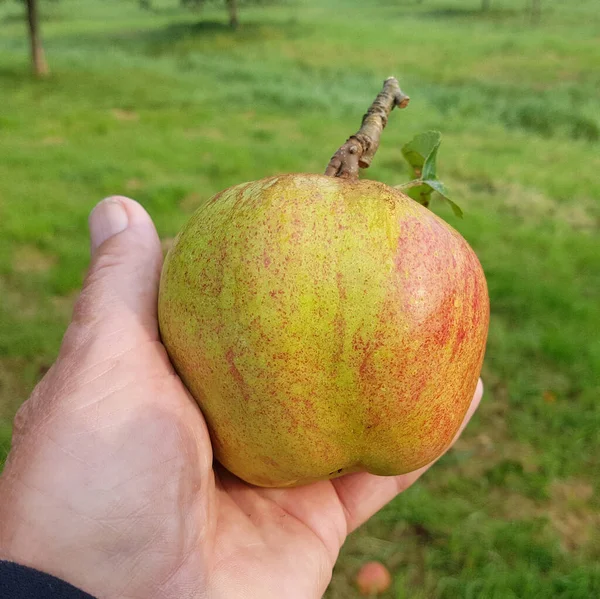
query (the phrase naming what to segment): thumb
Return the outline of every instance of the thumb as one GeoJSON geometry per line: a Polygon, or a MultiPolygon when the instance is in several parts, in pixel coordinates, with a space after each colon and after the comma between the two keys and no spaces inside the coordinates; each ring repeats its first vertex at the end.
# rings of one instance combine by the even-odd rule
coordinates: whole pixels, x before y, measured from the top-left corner
{"type": "Polygon", "coordinates": [[[115,195],[100,202],[92,211],[89,218],[92,260],[80,297],[75,307],[71,331],[81,342],[81,335],[101,339],[110,336],[110,344],[116,351],[120,349],[118,339],[140,341],[140,334],[147,339],[158,340],[157,309],[157,298],[162,256],[159,238],[151,218],[141,205],[133,200],[115,195]]]}
{"type": "MultiPolygon", "coordinates": [[[[133,365],[143,356],[148,357],[154,344],[159,338],[157,319],[157,298],[162,256],[159,238],[149,215],[138,203],[128,198],[115,196],[105,199],[94,208],[89,217],[92,259],[81,293],[75,305],[71,322],[63,338],[58,359],[40,383],[28,401],[24,403],[15,421],[16,436],[22,435],[24,429],[36,413],[46,418],[51,405],[61,407],[66,397],[72,402],[74,390],[82,385],[88,391],[80,397],[86,402],[95,393],[100,398],[112,393],[114,385],[123,386],[123,371],[130,379],[137,371],[133,365]]],[[[165,361],[151,362],[148,371],[154,373],[165,361]]]]}

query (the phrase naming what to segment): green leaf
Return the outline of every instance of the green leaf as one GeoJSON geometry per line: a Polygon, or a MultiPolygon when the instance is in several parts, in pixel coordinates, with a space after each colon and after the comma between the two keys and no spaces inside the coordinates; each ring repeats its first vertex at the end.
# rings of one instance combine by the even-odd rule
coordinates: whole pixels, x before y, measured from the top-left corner
{"type": "Polygon", "coordinates": [[[422,178],[426,163],[430,174],[427,178],[431,178],[431,173],[435,178],[435,160],[437,153],[437,149],[441,142],[441,134],[436,131],[430,131],[416,135],[413,139],[405,144],[402,148],[403,155],[413,169],[415,174],[415,178],[422,178]],[[433,152],[433,160],[427,160],[433,152]]]}
{"type": "Polygon", "coordinates": [[[416,136],[402,147],[402,154],[413,170],[415,179],[408,183],[397,187],[416,201],[427,207],[430,203],[431,195],[434,191],[440,194],[450,206],[457,217],[462,218],[463,213],[459,206],[450,199],[448,191],[442,182],[437,179],[436,168],[437,155],[441,142],[441,134],[437,131],[429,131],[416,136]]]}
{"type": "Polygon", "coordinates": [[[450,206],[454,214],[459,218],[463,218],[463,213],[460,207],[454,202],[450,198],[447,189],[444,184],[440,181],[436,179],[431,179],[423,182],[427,185],[434,191],[438,192],[450,206]]]}
{"type": "Polygon", "coordinates": [[[395,186],[414,200],[426,207],[429,206],[431,195],[433,190],[430,185],[429,185],[420,179],[416,179],[406,184],[395,186]]]}
{"type": "Polygon", "coordinates": [[[426,180],[436,180],[436,163],[438,150],[441,142],[441,137],[435,146],[428,155],[425,160],[423,168],[422,178],[426,180]]]}
{"type": "Polygon", "coordinates": [[[417,179],[405,184],[398,185],[394,186],[413,199],[428,208],[431,198],[431,194],[435,192],[439,193],[442,197],[450,206],[456,217],[463,218],[463,213],[460,207],[450,199],[448,190],[442,182],[436,179],[425,180],[421,179],[417,179]]]}

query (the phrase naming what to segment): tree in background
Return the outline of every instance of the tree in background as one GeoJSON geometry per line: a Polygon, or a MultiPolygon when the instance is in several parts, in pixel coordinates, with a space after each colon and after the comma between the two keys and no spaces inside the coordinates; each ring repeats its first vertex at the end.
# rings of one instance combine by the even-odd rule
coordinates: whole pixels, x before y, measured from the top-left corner
{"type": "Polygon", "coordinates": [[[232,28],[235,29],[237,28],[239,24],[237,6],[237,0],[226,0],[227,7],[229,14],[229,23],[232,28]]]}
{"type": "Polygon", "coordinates": [[[46,60],[40,32],[40,22],[38,6],[38,0],[16,0],[25,7],[25,14],[27,25],[31,56],[32,70],[37,77],[44,77],[50,74],[49,68],[46,60]]]}
{"type": "Polygon", "coordinates": [[[541,18],[541,0],[531,0],[531,20],[532,24],[538,24],[541,18]]]}
{"type": "Polygon", "coordinates": [[[41,39],[39,23],[38,0],[26,0],[28,29],[30,42],[32,63],[34,74],[39,77],[43,77],[49,75],[49,70],[44,51],[41,39]]]}

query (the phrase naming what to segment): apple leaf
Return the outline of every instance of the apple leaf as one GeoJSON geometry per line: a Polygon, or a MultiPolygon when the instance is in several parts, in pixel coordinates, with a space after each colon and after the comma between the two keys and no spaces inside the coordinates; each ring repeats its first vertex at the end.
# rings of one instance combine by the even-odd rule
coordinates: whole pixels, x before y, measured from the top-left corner
{"type": "Polygon", "coordinates": [[[425,184],[442,196],[445,201],[449,204],[454,214],[459,218],[463,218],[463,212],[461,208],[454,201],[450,199],[447,189],[444,184],[440,181],[436,179],[428,179],[424,181],[424,185],[425,184]]]}
{"type": "Polygon", "coordinates": [[[436,178],[436,162],[438,150],[441,143],[441,134],[437,131],[429,131],[418,135],[403,146],[402,151],[403,155],[413,170],[414,180],[406,184],[396,186],[416,201],[427,207],[429,203],[433,192],[439,193],[450,206],[456,216],[462,218],[463,214],[459,206],[450,199],[448,191],[442,182],[436,178]]]}
{"type": "Polygon", "coordinates": [[[416,179],[404,184],[396,185],[395,187],[403,192],[410,197],[424,206],[428,208],[430,201],[431,195],[434,190],[421,179],[416,179]]]}
{"type": "MultiPolygon", "coordinates": [[[[404,157],[413,169],[415,179],[422,179],[425,164],[432,151],[436,153],[441,141],[441,134],[436,131],[429,131],[416,136],[402,147],[402,152],[404,157]]],[[[435,177],[435,154],[433,157],[433,171],[430,170],[435,177]]],[[[431,169],[430,164],[427,169],[431,169]]]]}

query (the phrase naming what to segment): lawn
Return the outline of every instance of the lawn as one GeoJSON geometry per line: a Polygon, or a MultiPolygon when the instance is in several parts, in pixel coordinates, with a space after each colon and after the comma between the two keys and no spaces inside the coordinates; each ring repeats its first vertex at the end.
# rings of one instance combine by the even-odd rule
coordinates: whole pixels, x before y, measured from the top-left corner
{"type": "Polygon", "coordinates": [[[139,10],[137,2],[62,0],[44,5],[43,34],[52,77],[38,82],[30,76],[20,3],[0,3],[0,440],[6,454],[13,413],[54,359],[88,260],[87,214],[107,194],[122,193],[140,200],[153,216],[161,235],[168,243],[202,199],[231,184],[289,171],[321,172],[335,149],[357,126],[364,111],[386,76],[394,73],[413,100],[407,110],[394,112],[368,177],[391,183],[407,181],[400,147],[416,133],[435,128],[443,133],[439,172],[466,215],[461,221],[440,201],[432,207],[464,235],[478,253],[488,279],[493,314],[483,375],[487,390],[481,408],[459,443],[419,484],[399,497],[347,541],[328,592],[329,599],[358,597],[352,583],[357,567],[368,558],[384,561],[395,576],[388,598],[540,598],[585,599],[600,596],[600,200],[600,53],[598,0],[544,0],[541,24],[532,26],[523,10],[526,0],[493,0],[491,13],[481,14],[479,0],[369,1],[295,0],[243,10],[238,32],[226,28],[226,12],[217,5],[198,14],[181,9],[176,0],[156,0],[152,11],[139,10]]]}

